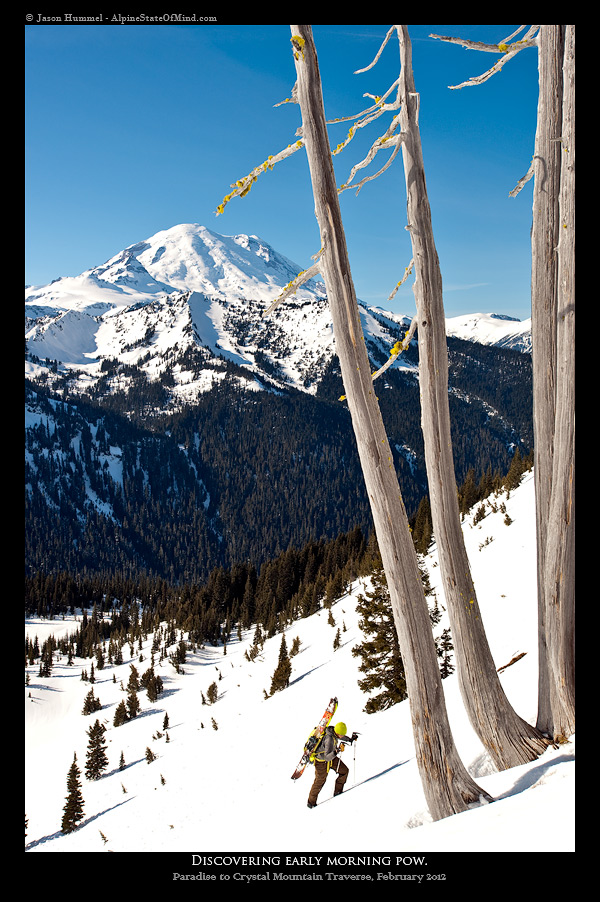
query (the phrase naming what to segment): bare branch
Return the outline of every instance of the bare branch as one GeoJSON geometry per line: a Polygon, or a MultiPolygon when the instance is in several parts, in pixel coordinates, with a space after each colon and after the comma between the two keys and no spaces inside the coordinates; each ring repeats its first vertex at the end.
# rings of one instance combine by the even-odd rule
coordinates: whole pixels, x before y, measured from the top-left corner
{"type": "Polygon", "coordinates": [[[357,196],[364,184],[379,177],[390,166],[398,152],[404,139],[403,132],[398,135],[394,136],[383,135],[374,142],[365,158],[354,166],[346,183],[340,186],[337,193],[341,193],[351,187],[355,187],[357,196]],[[378,172],[361,180],[356,186],[351,186],[351,183],[357,171],[368,165],[373,159],[379,150],[392,148],[394,146],[394,150],[385,164],[378,172]]]}
{"type": "Polygon", "coordinates": [[[360,74],[365,72],[371,69],[378,61],[386,45],[392,34],[397,28],[399,26],[393,25],[389,30],[376,56],[372,62],[366,67],[360,70],[356,70],[354,74],[360,74]]]}
{"type": "Polygon", "coordinates": [[[522,31],[526,28],[526,25],[521,25],[517,30],[506,38],[504,40],[502,43],[508,44],[511,41],[522,31]]]}
{"type": "Polygon", "coordinates": [[[448,86],[453,90],[481,84],[500,71],[509,60],[522,50],[531,47],[537,46],[537,40],[536,35],[539,29],[540,25],[531,25],[524,38],[512,44],[506,43],[526,26],[520,26],[516,32],[504,41],[498,44],[489,44],[482,42],[468,40],[457,37],[451,37],[432,34],[429,37],[450,43],[455,43],[469,49],[502,54],[502,58],[484,73],[458,85],[448,86]]]}
{"type": "Polygon", "coordinates": [[[355,114],[345,117],[340,117],[326,121],[328,125],[343,122],[355,120],[362,116],[367,116],[377,110],[379,115],[383,112],[397,109],[399,105],[399,97],[391,104],[384,103],[396,86],[397,87],[399,80],[397,79],[388,89],[383,95],[379,96],[366,93],[362,96],[368,97],[375,101],[373,105],[357,114],[355,114]]]}
{"type": "Polygon", "coordinates": [[[321,273],[321,267],[320,258],[323,252],[323,247],[316,256],[317,262],[307,269],[299,273],[293,280],[288,283],[283,290],[271,304],[267,310],[262,314],[262,318],[267,316],[286,299],[293,294],[305,283],[317,275],[321,273]]]}
{"type": "MultiPolygon", "coordinates": [[[[357,130],[365,127],[378,118],[385,112],[395,111],[399,109],[402,100],[397,92],[395,101],[386,104],[386,99],[399,84],[398,78],[382,96],[375,96],[367,93],[362,96],[373,98],[375,104],[361,113],[350,117],[345,117],[327,121],[327,124],[333,124],[344,121],[349,121],[357,119],[361,116],[363,117],[351,127],[345,141],[342,142],[332,151],[332,155],[336,155],[342,151],[350,142],[355,135],[357,130]]],[[[394,129],[388,128],[386,135],[389,136],[395,128],[394,129]]]]}
{"type": "Polygon", "coordinates": [[[398,282],[389,296],[387,300],[390,301],[394,298],[399,288],[407,279],[412,272],[414,264],[414,258],[412,258],[409,265],[405,268],[405,274],[402,279],[398,282]]]}
{"type": "Polygon", "coordinates": [[[298,103],[297,96],[297,83],[295,83],[292,92],[291,97],[287,98],[283,101],[274,105],[274,107],[278,107],[287,103],[298,103]]]}
{"type": "Polygon", "coordinates": [[[509,192],[509,197],[516,197],[525,185],[534,175],[534,161],[532,160],[530,167],[526,174],[518,181],[516,186],[509,192]]]}
{"type": "MultiPolygon", "coordinates": [[[[387,361],[377,370],[372,375],[372,383],[378,378],[397,360],[399,355],[407,349],[415,333],[418,322],[418,318],[416,315],[411,322],[410,326],[405,335],[404,339],[397,341],[390,351],[390,355],[387,361]]],[[[346,395],[342,395],[338,400],[342,401],[346,399],[346,395]]]]}
{"type": "Polygon", "coordinates": [[[225,207],[230,200],[235,197],[244,197],[250,190],[253,184],[262,173],[273,168],[274,165],[290,156],[304,146],[304,138],[300,139],[275,155],[269,157],[260,166],[256,167],[245,177],[230,186],[234,189],[232,192],[224,197],[222,203],[217,207],[216,214],[219,215],[223,213],[225,207]]]}

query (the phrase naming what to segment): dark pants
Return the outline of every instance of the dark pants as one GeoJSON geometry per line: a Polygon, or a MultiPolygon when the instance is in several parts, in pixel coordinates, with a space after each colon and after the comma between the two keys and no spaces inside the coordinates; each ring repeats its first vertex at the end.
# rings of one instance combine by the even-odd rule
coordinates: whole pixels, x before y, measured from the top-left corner
{"type": "Polygon", "coordinates": [[[318,795],[326,781],[328,773],[330,768],[338,774],[334,788],[334,795],[341,793],[347,779],[349,771],[348,766],[337,756],[330,762],[315,761],[315,777],[309,794],[308,801],[311,805],[316,805],[318,795]]]}

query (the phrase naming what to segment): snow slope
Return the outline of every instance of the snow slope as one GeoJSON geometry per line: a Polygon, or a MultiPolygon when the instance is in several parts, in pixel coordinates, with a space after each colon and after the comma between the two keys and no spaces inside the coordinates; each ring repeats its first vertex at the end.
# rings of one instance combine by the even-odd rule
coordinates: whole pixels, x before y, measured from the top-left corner
{"type": "MultiPolygon", "coordinates": [[[[193,871],[191,854],[238,853],[396,854],[427,853],[430,870],[438,853],[529,852],[574,852],[574,739],[527,765],[497,773],[468,722],[459,696],[456,674],[443,681],[453,734],[461,757],[478,782],[496,801],[433,824],[428,813],[416,765],[408,701],[379,714],[364,714],[365,696],[357,686],[359,660],[351,650],[361,638],[355,601],[366,585],[361,579],[332,606],[336,627],[330,626],[323,610],[286,628],[287,648],[298,635],[302,643],[288,688],[265,700],[281,646],[280,634],[266,641],[262,655],[251,664],[243,657],[254,636],[250,629],[239,642],[234,634],[227,649],[208,647],[190,652],[180,675],[167,660],[154,668],[164,681],[164,694],[152,705],[141,691],[142,714],[123,726],[113,727],[113,716],[134,662],[141,675],[149,665],[152,636],[143,644],[144,663],[124,645],[124,664],[97,671],[94,692],[103,704],[99,714],[83,717],[81,709],[90,685],[80,679],[82,666],[89,670],[91,660],[57,661],[51,677],[43,680],[31,666],[31,685],[25,688],[27,852],[176,852],[177,870],[193,871]],[[357,744],[343,753],[350,770],[346,793],[332,801],[333,779],[331,775],[313,811],[305,806],[312,775],[309,769],[297,783],[290,779],[307,735],[332,695],[339,697],[337,719],[361,734],[357,744]],[[60,833],[67,774],[76,751],[86,812],[80,828],[67,836],[60,833]],[[102,779],[90,783],[84,776],[88,729],[97,715],[107,727],[109,767],[102,779]],[[215,705],[202,705],[202,695],[216,679],[220,695],[215,705]],[[341,628],[342,647],[332,651],[337,628],[341,628]],[[144,760],[147,746],[158,756],[150,765],[144,760]],[[168,742],[162,728],[165,711],[169,715],[168,742]],[[127,767],[118,770],[121,751],[127,767]]],[[[537,644],[533,478],[531,472],[504,503],[513,522],[507,527],[500,509],[472,527],[472,514],[465,523],[465,536],[488,638],[497,668],[524,655],[500,674],[506,693],[519,714],[532,723],[536,718],[537,644]]],[[[27,621],[26,632],[40,639],[75,629],[72,620],[27,621]]],[[[443,607],[435,549],[425,559],[431,582],[443,607]]]]}
{"type": "Polygon", "coordinates": [[[505,315],[492,313],[487,314],[475,313],[455,317],[447,318],[446,323],[447,335],[488,345],[495,345],[522,351],[531,352],[532,347],[531,338],[531,318],[521,321],[505,315]]]}

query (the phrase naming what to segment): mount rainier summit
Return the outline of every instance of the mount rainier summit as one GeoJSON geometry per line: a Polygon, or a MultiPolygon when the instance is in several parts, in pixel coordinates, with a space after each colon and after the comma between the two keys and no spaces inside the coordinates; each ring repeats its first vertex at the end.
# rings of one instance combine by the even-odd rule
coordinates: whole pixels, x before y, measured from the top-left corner
{"type": "MultiPolygon", "coordinates": [[[[209,390],[224,374],[224,363],[234,364],[247,387],[296,388],[313,394],[335,351],[331,321],[323,281],[310,280],[268,318],[262,316],[269,305],[302,269],[255,235],[224,236],[197,224],[181,224],[132,245],[102,264],[75,277],[60,278],[43,287],[28,287],[25,300],[27,357],[26,374],[35,378],[50,360],[62,373],[69,372],[72,390],[89,390],[116,362],[123,367],[140,367],[150,382],[167,377],[176,400],[189,403],[200,392],[209,390]],[[186,353],[193,350],[197,361],[192,371],[185,361],[186,353]],[[198,353],[204,358],[199,369],[198,353]]],[[[448,335],[520,350],[530,350],[530,324],[494,314],[474,314],[447,320],[448,335]]],[[[384,359],[411,318],[360,303],[364,334],[375,364],[384,359]]],[[[402,366],[415,370],[414,363],[401,361],[402,366]]]]}

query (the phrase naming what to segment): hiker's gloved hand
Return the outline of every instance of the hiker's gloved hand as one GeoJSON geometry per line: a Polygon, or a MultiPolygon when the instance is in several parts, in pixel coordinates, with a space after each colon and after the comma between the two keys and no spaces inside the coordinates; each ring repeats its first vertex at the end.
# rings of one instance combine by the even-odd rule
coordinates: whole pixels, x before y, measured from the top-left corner
{"type": "Polygon", "coordinates": [[[353,742],[357,740],[358,736],[358,734],[357,732],[353,732],[352,737],[351,737],[353,742]]]}

